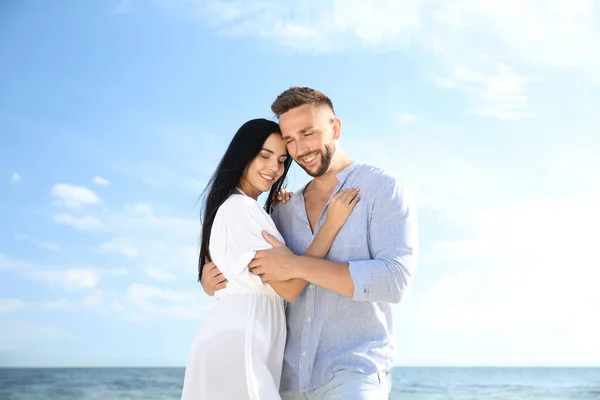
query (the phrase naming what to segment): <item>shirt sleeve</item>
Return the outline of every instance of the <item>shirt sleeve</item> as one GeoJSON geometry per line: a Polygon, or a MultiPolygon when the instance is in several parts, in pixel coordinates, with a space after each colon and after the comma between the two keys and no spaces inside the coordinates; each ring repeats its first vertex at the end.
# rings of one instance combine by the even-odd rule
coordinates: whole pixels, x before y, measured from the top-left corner
{"type": "Polygon", "coordinates": [[[211,257],[228,281],[235,281],[242,284],[254,286],[263,284],[260,278],[249,271],[248,265],[254,257],[257,251],[273,248],[262,236],[263,229],[281,241],[281,237],[273,225],[255,202],[249,198],[239,198],[233,199],[221,213],[220,218],[215,218],[214,224],[224,224],[218,229],[223,233],[220,238],[213,238],[211,233],[211,242],[215,239],[215,245],[211,251],[211,257]]]}
{"type": "Polygon", "coordinates": [[[417,262],[418,250],[418,228],[416,211],[412,205],[404,186],[400,181],[390,178],[388,185],[384,185],[382,191],[375,197],[369,229],[369,249],[373,259],[354,261],[349,261],[349,269],[354,285],[353,299],[357,301],[399,303],[411,287],[417,262]]]}

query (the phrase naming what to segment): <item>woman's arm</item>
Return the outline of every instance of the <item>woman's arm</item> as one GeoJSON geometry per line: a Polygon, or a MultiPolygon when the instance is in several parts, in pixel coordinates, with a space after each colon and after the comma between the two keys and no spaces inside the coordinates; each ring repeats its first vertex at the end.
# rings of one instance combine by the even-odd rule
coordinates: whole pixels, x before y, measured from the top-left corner
{"type": "MultiPolygon", "coordinates": [[[[341,191],[332,198],[328,206],[326,221],[319,231],[304,255],[319,258],[324,258],[327,254],[337,234],[346,221],[355,206],[359,200],[358,188],[349,188],[341,191]]],[[[268,281],[272,288],[283,298],[287,301],[291,302],[295,301],[304,288],[307,282],[302,279],[293,279],[285,281],[268,281]]]]}

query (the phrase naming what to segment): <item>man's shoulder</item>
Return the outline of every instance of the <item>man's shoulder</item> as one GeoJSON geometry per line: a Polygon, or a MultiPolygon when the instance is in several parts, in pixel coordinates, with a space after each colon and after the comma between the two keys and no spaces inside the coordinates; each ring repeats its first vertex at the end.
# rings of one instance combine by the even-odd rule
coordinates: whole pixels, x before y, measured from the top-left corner
{"type": "Polygon", "coordinates": [[[384,207],[395,207],[399,205],[402,207],[410,206],[413,202],[411,192],[407,187],[403,179],[394,171],[366,164],[362,164],[360,174],[354,184],[358,185],[361,191],[361,198],[370,203],[384,205],[384,207]]]}
{"type": "Polygon", "coordinates": [[[377,186],[394,187],[402,187],[405,185],[399,175],[387,169],[381,167],[377,167],[369,164],[362,163],[359,164],[357,180],[369,183],[369,184],[377,186]]]}

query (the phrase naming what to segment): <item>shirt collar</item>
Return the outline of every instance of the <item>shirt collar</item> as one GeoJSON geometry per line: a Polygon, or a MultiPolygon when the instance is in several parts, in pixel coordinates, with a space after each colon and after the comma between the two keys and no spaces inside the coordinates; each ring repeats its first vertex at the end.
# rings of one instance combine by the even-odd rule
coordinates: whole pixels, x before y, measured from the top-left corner
{"type": "Polygon", "coordinates": [[[353,162],[347,166],[336,174],[336,176],[341,185],[342,184],[343,184],[347,177],[355,170],[359,167],[360,163],[356,162],[353,162]]]}
{"type": "MultiPolygon", "coordinates": [[[[353,162],[347,166],[336,174],[336,178],[337,178],[339,182],[332,194],[333,195],[338,192],[343,185],[350,174],[358,168],[362,164],[358,162],[353,162]]],[[[298,195],[293,196],[291,200],[293,206],[296,211],[297,212],[304,209],[304,198],[302,194],[308,185],[312,181],[310,181],[304,185],[296,192],[298,195]]]]}

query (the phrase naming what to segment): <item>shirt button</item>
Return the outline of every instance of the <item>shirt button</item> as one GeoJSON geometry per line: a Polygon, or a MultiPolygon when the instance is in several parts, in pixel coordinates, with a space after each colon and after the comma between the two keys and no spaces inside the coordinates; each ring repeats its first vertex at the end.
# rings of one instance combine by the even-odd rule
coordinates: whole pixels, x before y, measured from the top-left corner
{"type": "Polygon", "coordinates": [[[306,351],[303,351],[302,354],[302,356],[306,356],[306,351]]]}
{"type": "Polygon", "coordinates": [[[314,285],[313,284],[309,284],[309,289],[313,289],[314,287],[314,285]]]}
{"type": "Polygon", "coordinates": [[[306,321],[309,322],[311,322],[311,317],[308,317],[306,321]]]}

